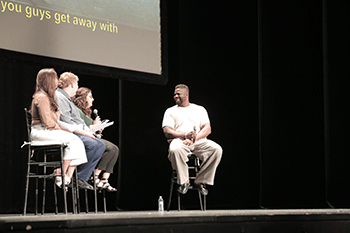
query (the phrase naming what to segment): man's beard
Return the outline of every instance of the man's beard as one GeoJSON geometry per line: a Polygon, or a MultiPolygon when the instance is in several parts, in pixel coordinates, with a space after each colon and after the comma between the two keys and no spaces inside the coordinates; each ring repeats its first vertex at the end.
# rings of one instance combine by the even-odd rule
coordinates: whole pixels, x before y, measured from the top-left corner
{"type": "Polygon", "coordinates": [[[176,100],[175,99],[175,103],[179,106],[181,106],[183,103],[184,102],[180,99],[176,100]]]}

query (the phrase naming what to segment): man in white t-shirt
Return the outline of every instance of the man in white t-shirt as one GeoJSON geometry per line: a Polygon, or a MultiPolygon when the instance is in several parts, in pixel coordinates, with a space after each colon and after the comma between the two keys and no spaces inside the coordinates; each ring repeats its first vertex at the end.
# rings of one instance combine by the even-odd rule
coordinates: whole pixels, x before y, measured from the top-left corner
{"type": "Polygon", "coordinates": [[[195,180],[195,184],[203,195],[207,195],[208,191],[205,185],[213,185],[216,169],[221,160],[222,152],[221,146],[211,140],[207,139],[207,137],[211,132],[211,128],[209,118],[207,112],[204,107],[194,104],[189,102],[189,89],[185,84],[180,84],[175,87],[174,98],[176,105],[167,109],[164,114],[162,125],[165,136],[168,140],[169,144],[169,153],[168,157],[171,162],[172,166],[177,172],[177,181],[179,185],[178,192],[185,194],[190,186],[189,181],[188,164],[187,166],[188,154],[192,152],[195,155],[202,161],[200,171],[199,171],[195,180]]]}

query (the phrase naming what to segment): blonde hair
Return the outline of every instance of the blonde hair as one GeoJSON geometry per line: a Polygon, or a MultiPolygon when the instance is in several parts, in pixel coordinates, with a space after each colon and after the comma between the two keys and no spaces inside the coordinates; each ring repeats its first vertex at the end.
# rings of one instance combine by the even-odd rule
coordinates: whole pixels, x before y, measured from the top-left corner
{"type": "Polygon", "coordinates": [[[75,81],[79,81],[79,80],[78,76],[70,72],[65,72],[60,75],[59,82],[58,86],[63,89],[64,88],[68,87],[71,84],[75,81]]]}

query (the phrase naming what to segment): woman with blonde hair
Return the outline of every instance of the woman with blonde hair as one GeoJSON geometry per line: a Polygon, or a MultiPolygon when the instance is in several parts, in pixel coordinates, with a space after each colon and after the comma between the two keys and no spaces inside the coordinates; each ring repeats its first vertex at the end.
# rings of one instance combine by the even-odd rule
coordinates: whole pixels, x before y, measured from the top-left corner
{"type": "Polygon", "coordinates": [[[77,136],[65,129],[62,129],[59,124],[60,112],[58,105],[54,97],[56,89],[58,85],[58,79],[57,74],[54,69],[47,69],[47,68],[39,71],[37,75],[36,84],[36,88],[31,105],[31,113],[32,117],[31,128],[31,137],[32,141],[58,141],[62,143],[67,143],[67,146],[64,151],[63,171],[59,167],[54,172],[56,176],[55,181],[56,185],[60,187],[62,186],[62,177],[60,176],[63,172],[65,183],[67,186],[70,182],[76,166],[87,162],[85,150],[83,143],[77,136]]]}

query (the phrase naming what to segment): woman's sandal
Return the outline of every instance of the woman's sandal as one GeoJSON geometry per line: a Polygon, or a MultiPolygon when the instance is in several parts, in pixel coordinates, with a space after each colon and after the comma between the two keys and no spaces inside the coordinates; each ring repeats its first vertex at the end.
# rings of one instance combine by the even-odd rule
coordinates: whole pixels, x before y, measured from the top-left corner
{"type": "MultiPolygon", "coordinates": [[[[61,174],[57,174],[57,169],[54,170],[55,178],[55,184],[60,188],[62,188],[62,178],[61,174]]],[[[68,186],[70,184],[71,180],[69,177],[66,176],[64,177],[65,181],[65,185],[68,186]]]]}
{"type": "Polygon", "coordinates": [[[55,183],[60,189],[62,186],[62,179],[61,175],[56,175],[55,179],[55,183]]]}
{"type": "MultiPolygon", "coordinates": [[[[98,184],[100,183],[99,174],[95,174],[95,180],[96,186],[98,189],[98,184]]],[[[92,185],[93,186],[94,185],[94,181],[93,177],[91,177],[88,183],[92,185]]]]}
{"type": "Polygon", "coordinates": [[[104,189],[108,192],[116,192],[117,190],[117,189],[113,187],[109,184],[108,179],[102,178],[100,183],[96,186],[100,189],[104,189]]]}

